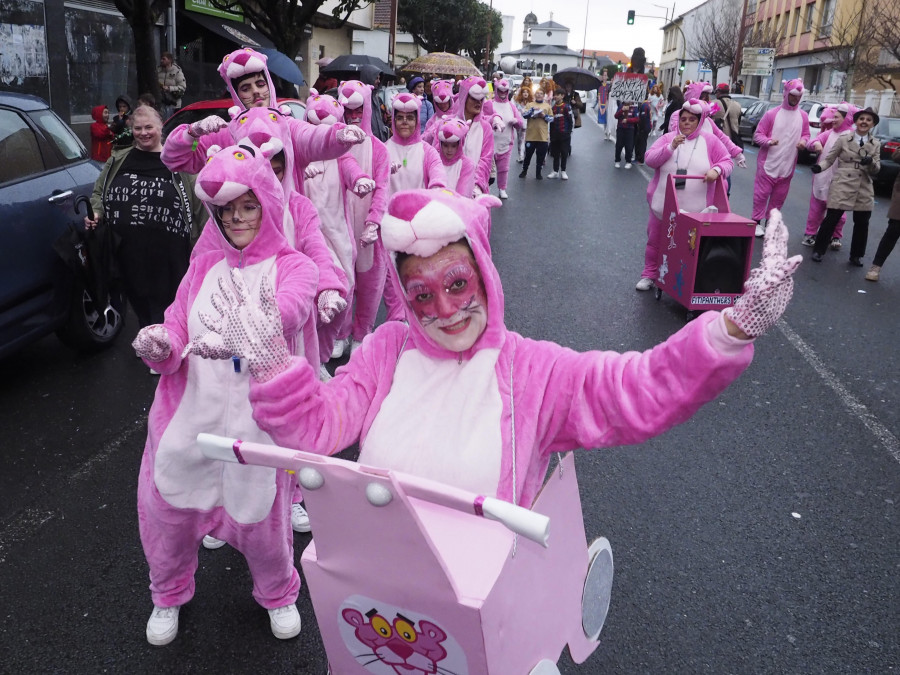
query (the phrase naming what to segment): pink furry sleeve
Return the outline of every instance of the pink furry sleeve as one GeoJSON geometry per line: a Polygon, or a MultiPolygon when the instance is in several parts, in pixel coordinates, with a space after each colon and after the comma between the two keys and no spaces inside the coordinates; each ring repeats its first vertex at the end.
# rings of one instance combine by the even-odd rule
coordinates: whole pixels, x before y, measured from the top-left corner
{"type": "Polygon", "coordinates": [[[357,180],[361,178],[372,178],[368,174],[363,171],[351,153],[347,153],[338,158],[339,173],[342,181],[342,187],[346,190],[352,190],[357,180]]]}
{"type": "Polygon", "coordinates": [[[306,256],[296,251],[287,251],[278,257],[276,263],[276,277],[274,281],[275,297],[281,317],[285,336],[291,337],[297,334],[314,309],[314,304],[318,281],[318,271],[316,265],[306,256]]]}
{"type": "Polygon", "coordinates": [[[673,139],[677,134],[677,132],[668,132],[657,140],[647,151],[645,155],[645,161],[646,165],[654,169],[658,169],[672,156],[673,152],[671,145],[673,139]]]}
{"type": "Polygon", "coordinates": [[[767,148],[768,144],[771,139],[770,135],[773,127],[775,116],[780,108],[776,107],[766,112],[761,119],[753,136],[754,142],[762,148],[767,148]]]}
{"type": "Polygon", "coordinates": [[[730,157],[735,157],[743,152],[743,150],[731,141],[731,139],[714,123],[710,122],[709,126],[711,129],[712,133],[715,137],[725,148],[730,157]]]}
{"type": "Polygon", "coordinates": [[[224,147],[231,145],[234,141],[228,129],[223,129],[213,134],[206,135],[196,139],[188,134],[189,125],[185,124],[178,127],[170,133],[163,147],[161,159],[169,170],[190,173],[198,173],[206,163],[208,148],[215,144],[224,147]]]}
{"type": "Polygon", "coordinates": [[[372,137],[372,177],[376,184],[376,187],[372,194],[372,199],[366,220],[371,222],[380,223],[386,211],[389,196],[388,189],[390,178],[390,162],[386,148],[381,141],[372,137]]]}
{"type": "Polygon", "coordinates": [[[347,290],[347,281],[345,275],[336,267],[321,230],[321,224],[316,209],[306,197],[295,194],[290,201],[290,207],[295,229],[295,238],[297,250],[311,259],[318,269],[319,279],[316,294],[324,290],[337,290],[346,300],[347,290]]]}
{"type": "Polygon", "coordinates": [[[435,188],[446,187],[447,183],[446,173],[439,155],[437,151],[430,145],[424,143],[424,181],[427,188],[435,188]]]}
{"type": "Polygon", "coordinates": [[[475,185],[474,174],[474,166],[468,158],[464,157],[461,159],[462,165],[455,190],[460,194],[467,197],[472,197],[475,185]]]}
{"type": "Polygon", "coordinates": [[[808,113],[802,110],[801,111],[801,115],[803,122],[801,130],[801,139],[808,145],[811,137],[809,124],[808,113]]]}
{"type": "Polygon", "coordinates": [[[493,148],[494,144],[492,128],[488,123],[482,120],[483,133],[481,154],[475,169],[475,183],[481,189],[483,193],[488,193],[489,189],[489,180],[493,156],[493,148]]]}
{"type": "Polygon", "coordinates": [[[732,173],[734,165],[730,154],[724,145],[712,134],[706,134],[705,137],[707,142],[710,164],[710,168],[718,168],[722,177],[727,177],[732,173]]]}
{"type": "Polygon", "coordinates": [[[341,124],[327,125],[316,125],[294,118],[289,118],[290,130],[297,166],[304,167],[313,161],[339,158],[349,147],[336,139],[337,131],[346,125],[341,124]]]}

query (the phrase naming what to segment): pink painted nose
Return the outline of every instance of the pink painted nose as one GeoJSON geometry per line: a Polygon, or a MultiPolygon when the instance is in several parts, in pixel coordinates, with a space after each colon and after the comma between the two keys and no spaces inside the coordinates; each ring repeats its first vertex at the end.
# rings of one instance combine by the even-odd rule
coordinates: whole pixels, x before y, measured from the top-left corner
{"type": "Polygon", "coordinates": [[[453,316],[458,311],[458,303],[447,293],[443,291],[440,291],[436,294],[435,303],[438,318],[445,319],[453,316]]]}

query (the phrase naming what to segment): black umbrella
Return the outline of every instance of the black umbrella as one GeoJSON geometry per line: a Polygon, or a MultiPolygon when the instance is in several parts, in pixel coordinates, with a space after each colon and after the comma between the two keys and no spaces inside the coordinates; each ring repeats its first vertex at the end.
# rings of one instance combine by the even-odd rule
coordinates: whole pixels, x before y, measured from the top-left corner
{"type": "Polygon", "coordinates": [[[270,72],[287,81],[300,86],[306,84],[302,74],[296,62],[283,53],[274,49],[260,48],[260,51],[267,55],[267,66],[270,72]]]}
{"type": "Polygon", "coordinates": [[[355,79],[359,77],[360,70],[363,66],[370,65],[374,66],[378,68],[383,78],[388,79],[395,79],[396,75],[389,65],[379,58],[374,56],[349,54],[338,56],[326,66],[322,67],[319,72],[343,79],[355,79]]]}
{"type": "Polygon", "coordinates": [[[581,90],[589,90],[596,89],[601,83],[600,77],[594,73],[586,69],[577,67],[571,67],[557,71],[553,76],[553,80],[558,84],[563,85],[568,81],[572,81],[574,89],[581,90]]]}

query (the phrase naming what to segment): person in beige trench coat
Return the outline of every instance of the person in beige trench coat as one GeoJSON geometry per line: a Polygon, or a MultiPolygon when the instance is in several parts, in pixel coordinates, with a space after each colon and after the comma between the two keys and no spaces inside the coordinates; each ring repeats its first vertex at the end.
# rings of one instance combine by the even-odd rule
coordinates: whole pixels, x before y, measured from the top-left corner
{"type": "MultiPolygon", "coordinates": [[[[870,281],[878,281],[881,269],[885,261],[894,248],[900,236],[900,173],[894,183],[891,201],[888,212],[888,226],[879,243],[872,265],[868,271],[865,278],[870,281]]],[[[892,154],[893,162],[900,162],[900,148],[892,154]]]]}
{"type": "Polygon", "coordinates": [[[869,132],[879,123],[879,116],[869,107],[854,114],[855,129],[842,134],[832,148],[825,159],[811,168],[814,173],[819,173],[837,162],[828,194],[826,214],[820,226],[812,256],[812,261],[821,262],[827,250],[837,224],[844,212],[849,210],[853,211],[853,231],[849,259],[849,264],[861,267],[867,244],[869,222],[874,204],[874,189],[872,181],[880,169],[880,141],[869,132]]]}

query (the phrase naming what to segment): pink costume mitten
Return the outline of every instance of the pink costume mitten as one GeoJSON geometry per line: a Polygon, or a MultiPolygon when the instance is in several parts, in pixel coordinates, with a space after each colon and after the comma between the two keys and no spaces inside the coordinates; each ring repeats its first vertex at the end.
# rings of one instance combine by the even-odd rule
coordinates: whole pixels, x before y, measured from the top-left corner
{"type": "Polygon", "coordinates": [[[747,169],[747,162],[744,154],[740,153],[735,157],[735,161],[738,166],[743,169],[747,169]]]}
{"type": "Polygon", "coordinates": [[[375,189],[376,185],[375,181],[369,178],[359,178],[354,185],[353,191],[356,195],[361,197],[367,195],[375,189]]]}
{"type": "Polygon", "coordinates": [[[307,179],[311,179],[325,172],[323,168],[320,164],[310,164],[305,167],[304,172],[304,177],[307,179]]]}
{"type": "Polygon", "coordinates": [[[360,236],[359,242],[361,246],[365,247],[377,241],[379,229],[379,224],[372,221],[366,221],[364,229],[360,236]]]}
{"type": "Polygon", "coordinates": [[[171,353],[171,344],[167,330],[163,324],[156,324],[145,327],[139,331],[132,344],[137,356],[148,361],[157,362],[163,361],[168,358],[171,353]]]}
{"type": "Polygon", "coordinates": [[[762,258],[760,266],[752,270],[748,279],[744,286],[744,294],[735,302],[734,306],[724,310],[724,314],[748,336],[755,337],[765,333],[782,315],[793,292],[793,284],[792,275],[803,259],[800,255],[786,259],[788,231],[778,210],[773,208],[766,228],[762,258]]]}
{"type": "Polygon", "coordinates": [[[251,376],[259,382],[268,381],[288,368],[291,358],[283,332],[282,322],[271,284],[267,278],[262,281],[259,303],[252,299],[239,269],[233,267],[230,271],[230,278],[233,289],[229,289],[224,277],[219,278],[220,293],[212,294],[213,305],[220,313],[218,320],[200,312],[200,319],[210,331],[207,335],[215,334],[221,340],[221,344],[228,353],[246,358],[251,376]]]}
{"type": "Polygon", "coordinates": [[[491,120],[491,124],[493,131],[498,133],[503,131],[506,125],[502,117],[498,115],[494,115],[491,120]]]}
{"type": "Polygon", "coordinates": [[[227,127],[227,121],[216,115],[210,115],[203,119],[195,122],[190,125],[188,131],[189,135],[196,138],[206,135],[215,133],[222,129],[227,127]]]}
{"type": "Polygon", "coordinates": [[[336,137],[339,142],[349,145],[357,144],[362,142],[367,138],[367,134],[359,127],[352,125],[348,125],[337,131],[336,137]]]}
{"type": "Polygon", "coordinates": [[[391,162],[390,169],[390,173],[392,174],[396,174],[402,166],[400,162],[391,162]]]}
{"type": "Polygon", "coordinates": [[[317,307],[320,319],[322,323],[326,324],[330,323],[335,316],[347,307],[347,302],[342,298],[337,290],[329,289],[321,292],[318,297],[317,302],[317,307]]]}

